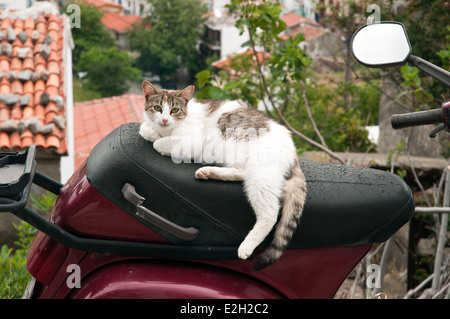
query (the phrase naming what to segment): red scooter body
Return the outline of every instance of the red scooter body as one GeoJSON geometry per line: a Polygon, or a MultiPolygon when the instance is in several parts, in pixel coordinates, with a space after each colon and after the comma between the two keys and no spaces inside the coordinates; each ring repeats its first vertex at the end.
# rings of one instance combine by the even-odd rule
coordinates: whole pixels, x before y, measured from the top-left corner
{"type": "MultiPolygon", "coordinates": [[[[41,229],[28,253],[27,265],[33,279],[27,292],[29,298],[318,298],[332,298],[346,277],[371,248],[372,244],[386,240],[411,218],[414,208],[411,191],[398,176],[371,169],[301,161],[301,165],[307,179],[308,197],[301,221],[288,249],[278,262],[260,271],[253,271],[253,259],[244,261],[237,258],[237,248],[254,223],[254,216],[239,182],[197,181],[193,173],[200,165],[186,163],[176,164],[170,159],[155,152],[151,144],[138,135],[139,123],[131,123],[120,126],[98,144],[85,162],[65,185],[58,185],[37,174],[33,182],[59,194],[48,222],[41,220],[25,208],[17,209],[15,214],[41,229]],[[131,186],[131,191],[126,191],[126,185],[131,186]]],[[[268,237],[255,254],[260,253],[270,241],[268,237]]]]}
{"type": "MultiPolygon", "coordinates": [[[[342,282],[353,268],[370,249],[370,244],[347,247],[339,247],[300,249],[288,250],[277,264],[257,272],[252,269],[252,261],[226,260],[211,261],[203,260],[190,261],[186,260],[175,261],[150,258],[138,258],[83,252],[69,248],[57,243],[44,234],[40,233],[30,249],[27,262],[29,271],[41,284],[33,297],[42,298],[237,298],[241,299],[256,298],[332,298],[342,282]],[[79,288],[69,288],[66,282],[69,274],[66,267],[72,264],[80,265],[82,281],[79,288]]],[[[52,221],[65,229],[83,236],[95,236],[101,238],[111,238],[113,233],[116,240],[136,240],[156,243],[169,244],[169,242],[107,200],[90,185],[85,174],[87,165],[83,165],[74,175],[63,189],[55,204],[51,217],[52,221]],[[97,223],[100,219],[105,223],[97,223]]]]}

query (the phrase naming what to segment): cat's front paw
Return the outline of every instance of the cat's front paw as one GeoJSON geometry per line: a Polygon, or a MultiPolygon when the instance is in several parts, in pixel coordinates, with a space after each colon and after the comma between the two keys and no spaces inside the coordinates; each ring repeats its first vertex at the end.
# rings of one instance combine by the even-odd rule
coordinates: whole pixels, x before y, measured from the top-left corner
{"type": "Polygon", "coordinates": [[[157,131],[155,130],[150,126],[147,123],[143,122],[140,127],[139,134],[145,139],[153,143],[157,140],[161,138],[161,137],[157,131]]]}
{"type": "Polygon", "coordinates": [[[153,143],[153,147],[156,151],[162,155],[167,156],[171,156],[171,148],[169,147],[168,146],[164,138],[160,138],[153,143]]]}
{"type": "Polygon", "coordinates": [[[245,260],[249,258],[252,254],[254,249],[253,248],[248,246],[244,243],[240,245],[238,249],[238,257],[241,259],[245,260]]]}

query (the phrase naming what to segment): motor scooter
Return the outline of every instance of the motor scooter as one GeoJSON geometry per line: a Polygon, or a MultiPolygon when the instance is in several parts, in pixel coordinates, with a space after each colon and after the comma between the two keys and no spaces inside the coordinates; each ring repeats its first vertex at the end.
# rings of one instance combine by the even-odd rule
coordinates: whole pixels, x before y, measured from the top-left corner
{"type": "MultiPolygon", "coordinates": [[[[139,136],[139,123],[128,123],[118,127],[96,145],[87,159],[64,185],[38,172],[35,158],[36,148],[33,144],[26,151],[0,154],[0,211],[12,213],[37,228],[39,232],[28,253],[27,267],[32,277],[23,297],[37,299],[186,298],[269,299],[292,298],[332,298],[344,280],[371,248],[373,244],[386,241],[412,217],[415,206],[411,190],[400,177],[380,170],[299,160],[307,180],[308,190],[306,205],[298,227],[284,255],[274,264],[260,271],[253,270],[254,258],[239,260],[236,249],[255,223],[254,214],[245,196],[241,182],[204,181],[195,179],[194,173],[202,164],[194,163],[175,163],[168,157],[162,156],[154,150],[152,144],[139,136]],[[57,195],[56,201],[48,220],[25,206],[33,183],[57,195]]],[[[245,309],[231,305],[219,311],[233,313],[263,313],[268,309],[262,304],[250,304],[245,309]]],[[[255,252],[253,257],[257,256],[271,241],[271,233],[255,252]]],[[[440,122],[448,126],[448,108],[440,122]]],[[[184,308],[186,312],[194,313],[204,308],[184,308]]]]}

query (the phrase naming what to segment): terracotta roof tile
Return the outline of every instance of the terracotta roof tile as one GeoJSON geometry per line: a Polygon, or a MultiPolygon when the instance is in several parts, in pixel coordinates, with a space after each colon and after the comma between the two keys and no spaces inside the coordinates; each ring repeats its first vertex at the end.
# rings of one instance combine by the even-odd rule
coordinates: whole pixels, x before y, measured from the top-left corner
{"type": "Polygon", "coordinates": [[[23,94],[33,94],[34,90],[34,84],[32,80],[29,80],[25,82],[23,86],[23,94]]]}
{"type": "Polygon", "coordinates": [[[23,108],[23,119],[29,119],[33,117],[34,115],[34,111],[33,107],[27,106],[23,108]]]}
{"type": "Polygon", "coordinates": [[[46,140],[43,134],[39,133],[35,135],[34,143],[35,143],[37,148],[40,149],[44,149],[46,146],[46,140]]]}
{"type": "Polygon", "coordinates": [[[118,10],[123,10],[121,6],[121,5],[113,3],[109,1],[97,0],[83,0],[86,2],[99,8],[115,8],[118,10]]]}
{"type": "Polygon", "coordinates": [[[111,12],[104,12],[103,16],[101,20],[104,26],[109,29],[119,32],[126,32],[133,24],[141,21],[142,19],[141,17],[134,15],[122,15],[117,13],[111,12]]]}
{"type": "MultiPolygon", "coordinates": [[[[225,58],[212,63],[213,66],[220,69],[224,69],[222,68],[229,69],[230,65],[234,59],[245,59],[250,58],[254,61],[256,61],[253,55],[254,53],[253,49],[248,49],[244,52],[243,52],[236,54],[236,55],[225,58]]],[[[260,61],[265,57],[269,56],[268,55],[267,53],[265,54],[261,52],[257,52],[257,56],[260,61]]]]}
{"type": "Polygon", "coordinates": [[[140,95],[130,94],[126,94],[121,96],[100,99],[91,101],[74,103],[74,129],[75,165],[75,169],[85,160],[92,149],[99,141],[117,127],[124,123],[133,122],[143,122],[143,113],[144,97],[140,95]]]}
{"type": "Polygon", "coordinates": [[[14,80],[11,84],[11,93],[19,95],[21,95],[23,92],[22,82],[18,80],[14,80]]]}
{"type": "Polygon", "coordinates": [[[45,107],[40,104],[38,104],[34,106],[34,112],[35,116],[39,121],[44,122],[45,118],[45,107]]]}
{"type": "Polygon", "coordinates": [[[25,20],[24,27],[24,29],[28,30],[26,29],[33,30],[35,27],[35,22],[33,18],[29,17],[25,20]]]}
{"type": "Polygon", "coordinates": [[[281,16],[281,19],[286,23],[287,29],[284,35],[282,35],[282,38],[285,39],[289,37],[293,37],[300,33],[303,34],[306,41],[309,41],[318,36],[319,36],[325,32],[324,28],[316,22],[308,18],[298,15],[294,11],[281,16]]]}
{"type": "Polygon", "coordinates": [[[33,134],[29,129],[25,131],[20,135],[21,143],[21,148],[26,148],[30,146],[33,142],[33,134]]]}
{"type": "Polygon", "coordinates": [[[26,58],[25,60],[24,58],[23,64],[22,66],[23,70],[28,70],[32,71],[35,67],[34,61],[33,58],[26,58]]]}
{"type": "Polygon", "coordinates": [[[8,133],[4,132],[0,132],[0,150],[5,151],[10,149],[10,138],[8,133]]]}
{"type": "Polygon", "coordinates": [[[10,92],[10,85],[9,81],[6,80],[6,77],[4,82],[3,80],[0,84],[0,94],[9,94],[10,92]]]}
{"type": "Polygon", "coordinates": [[[9,17],[5,17],[2,21],[0,27],[2,29],[7,29],[7,28],[12,26],[12,23],[10,18],[9,17]]]}
{"type": "Polygon", "coordinates": [[[0,16],[0,30],[5,36],[0,45],[0,150],[20,150],[34,143],[41,149],[50,150],[61,155],[67,153],[65,125],[59,123],[65,123],[64,69],[62,56],[63,46],[64,19],[56,14],[42,14],[35,17],[23,17],[19,14],[13,16],[3,12],[0,16]],[[57,118],[60,129],[55,123],[57,118]]]}
{"type": "Polygon", "coordinates": [[[15,148],[19,148],[21,144],[20,136],[18,132],[15,132],[10,135],[10,143],[11,147],[15,148]]]}

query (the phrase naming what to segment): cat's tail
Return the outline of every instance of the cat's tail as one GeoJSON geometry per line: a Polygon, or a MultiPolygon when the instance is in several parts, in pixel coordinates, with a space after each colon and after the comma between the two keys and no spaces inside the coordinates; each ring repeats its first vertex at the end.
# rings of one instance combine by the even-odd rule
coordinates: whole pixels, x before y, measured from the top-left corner
{"type": "Polygon", "coordinates": [[[260,270],[277,261],[283,254],[287,248],[296,229],[303,210],[306,198],[306,183],[304,175],[299,165],[297,158],[295,156],[295,160],[289,173],[286,177],[284,189],[283,208],[282,206],[281,217],[277,225],[274,233],[274,237],[272,241],[262,254],[258,256],[254,264],[254,270],[260,270]]]}

